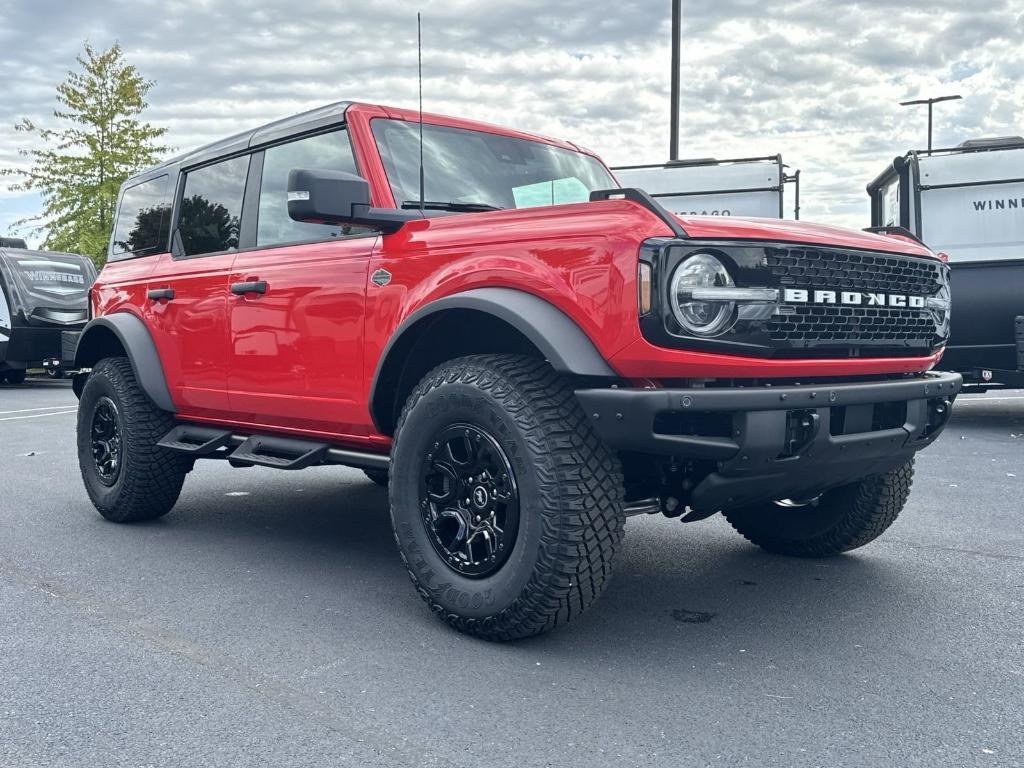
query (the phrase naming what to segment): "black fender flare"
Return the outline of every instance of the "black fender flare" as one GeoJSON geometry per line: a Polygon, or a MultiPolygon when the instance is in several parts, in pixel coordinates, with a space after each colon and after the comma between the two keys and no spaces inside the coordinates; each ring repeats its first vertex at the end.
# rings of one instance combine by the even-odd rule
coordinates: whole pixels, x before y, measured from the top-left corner
{"type": "Polygon", "coordinates": [[[113,334],[124,349],[138,381],[143,390],[155,405],[162,410],[174,413],[176,409],[170,396],[161,362],[154,342],[143,321],[131,313],[121,312],[93,319],[84,328],[77,344],[75,355],[75,368],[90,368],[102,358],[100,339],[108,332],[113,334]]]}
{"type": "Polygon", "coordinates": [[[517,289],[492,287],[467,290],[440,298],[416,310],[401,323],[386,344],[377,362],[370,389],[370,415],[377,415],[381,377],[392,351],[406,332],[430,316],[452,309],[465,309],[483,312],[507,323],[518,331],[540,351],[556,371],[580,376],[612,378],[618,377],[588,336],[573,319],[543,298],[517,289]]]}

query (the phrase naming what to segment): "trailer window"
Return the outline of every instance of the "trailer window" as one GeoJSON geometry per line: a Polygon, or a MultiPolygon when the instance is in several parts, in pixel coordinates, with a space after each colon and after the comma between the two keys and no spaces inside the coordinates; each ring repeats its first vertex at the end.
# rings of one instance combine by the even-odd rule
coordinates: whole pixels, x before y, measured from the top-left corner
{"type": "Polygon", "coordinates": [[[167,249],[171,206],[168,174],[125,188],[120,201],[110,251],[110,261],[114,261],[162,252],[167,249]]]}

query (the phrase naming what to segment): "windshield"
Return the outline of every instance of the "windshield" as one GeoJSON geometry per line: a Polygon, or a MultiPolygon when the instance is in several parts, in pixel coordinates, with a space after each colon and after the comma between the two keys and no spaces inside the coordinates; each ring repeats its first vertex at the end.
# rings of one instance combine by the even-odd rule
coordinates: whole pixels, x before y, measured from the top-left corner
{"type": "MultiPolygon", "coordinates": [[[[468,203],[500,208],[520,208],[587,201],[592,190],[613,188],[618,186],[600,161],[588,155],[538,142],[472,130],[423,124],[423,155],[426,201],[468,203]]],[[[397,205],[419,200],[419,123],[377,118],[372,121],[373,132],[397,205]]]]}

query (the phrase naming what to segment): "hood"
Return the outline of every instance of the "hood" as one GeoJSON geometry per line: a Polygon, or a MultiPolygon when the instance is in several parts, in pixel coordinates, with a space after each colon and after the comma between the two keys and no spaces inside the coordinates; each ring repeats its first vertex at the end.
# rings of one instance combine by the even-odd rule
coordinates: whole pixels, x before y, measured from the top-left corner
{"type": "Polygon", "coordinates": [[[728,240],[758,240],[871,250],[919,256],[935,257],[929,249],[908,239],[895,236],[880,235],[846,228],[807,223],[799,221],[757,218],[710,216],[676,216],[690,237],[697,239],[728,240]]]}

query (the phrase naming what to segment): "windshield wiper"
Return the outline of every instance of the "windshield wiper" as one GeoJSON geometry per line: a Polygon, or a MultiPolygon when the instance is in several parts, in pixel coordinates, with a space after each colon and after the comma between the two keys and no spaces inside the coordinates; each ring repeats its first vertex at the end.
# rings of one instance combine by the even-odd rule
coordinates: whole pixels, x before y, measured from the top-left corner
{"type": "MultiPolygon", "coordinates": [[[[464,202],[452,201],[448,202],[432,201],[423,201],[422,208],[428,210],[438,210],[462,212],[476,212],[504,210],[500,206],[496,206],[484,203],[472,202],[464,202]]],[[[420,201],[412,200],[402,202],[401,208],[406,210],[413,209],[419,209],[421,205],[420,201]]]]}

